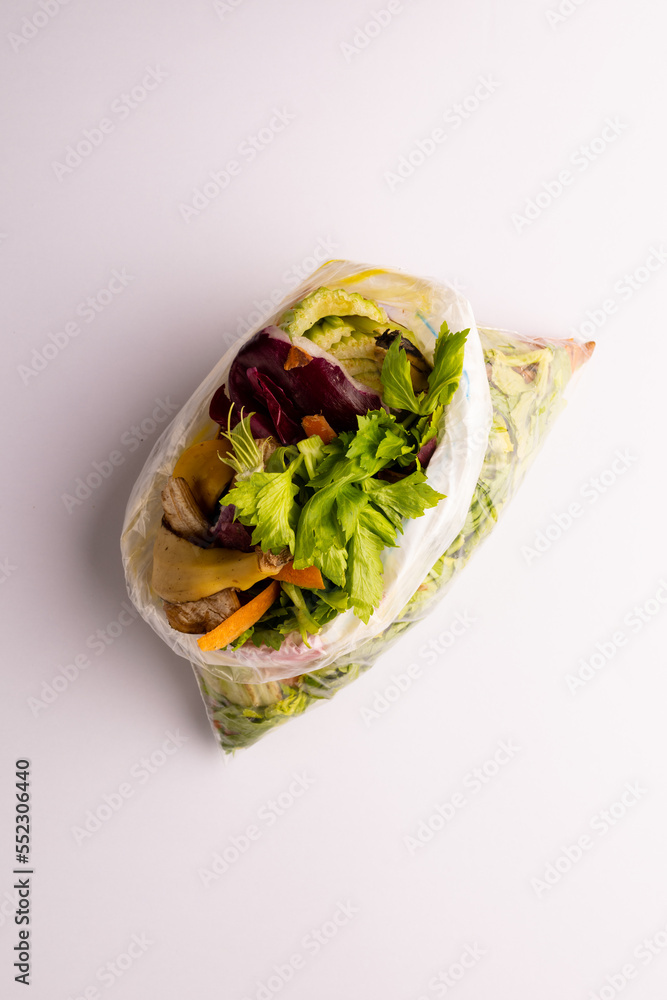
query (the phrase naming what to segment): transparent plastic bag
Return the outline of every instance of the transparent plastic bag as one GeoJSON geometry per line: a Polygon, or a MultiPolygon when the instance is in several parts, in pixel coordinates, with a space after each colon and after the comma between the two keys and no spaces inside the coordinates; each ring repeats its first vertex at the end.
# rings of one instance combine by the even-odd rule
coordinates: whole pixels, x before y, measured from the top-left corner
{"type": "Polygon", "coordinates": [[[455,573],[494,524],[499,510],[514,492],[555,413],[561,408],[563,391],[576,361],[585,360],[591,350],[563,342],[527,341],[514,334],[484,330],[480,338],[469,303],[452,286],[394,271],[334,260],[318,270],[276,309],[275,315],[241,339],[226,353],[157,442],[135,485],[128,504],[121,545],[129,595],[143,617],[175,652],[192,662],[212,724],[225,751],[252,744],[273,726],[321,699],[329,697],[368,667],[409,625],[429,612],[455,573]],[[160,494],[181,452],[191,444],[215,436],[218,427],[207,416],[212,394],[225,380],[238,349],[260,329],[277,322],[287,309],[321,286],[356,292],[383,305],[391,319],[413,331],[425,356],[431,359],[435,336],[444,320],[452,331],[469,328],[461,383],[445,414],[444,429],[427,470],[428,482],[447,497],[423,516],[407,523],[397,547],[383,552],[385,583],[384,598],[366,626],[349,611],[338,616],[306,645],[297,637],[288,637],[279,651],[247,644],[236,651],[201,652],[194,637],[170,629],[160,599],[150,587],[153,542],[162,517],[160,494]]]}
{"type": "MultiPolygon", "coordinates": [[[[491,404],[481,348],[470,305],[459,293],[445,285],[387,270],[371,269],[344,262],[333,262],[323,266],[278,307],[274,316],[248,334],[228,351],[174,419],[155,446],[140,475],[129,501],[121,543],[130,597],[143,617],[176,653],[218,677],[246,683],[258,683],[287,678],[329,666],[390,626],[439,554],[456,537],[463,525],[484,455],[491,418],[491,404]],[[320,286],[356,291],[382,304],[392,320],[413,330],[426,357],[432,358],[435,334],[445,319],[452,330],[471,328],[467,339],[461,383],[447,411],[444,434],[428,466],[427,481],[447,498],[419,518],[408,522],[396,548],[383,552],[385,586],[382,602],[366,625],[350,611],[339,615],[317,635],[310,638],[310,649],[298,635],[286,639],[279,651],[247,644],[237,650],[202,653],[194,637],[170,628],[160,599],[150,587],[153,544],[162,516],[160,494],[181,452],[192,443],[215,436],[218,428],[207,416],[213,392],[224,382],[240,346],[262,328],[275,324],[287,309],[320,286]]],[[[302,342],[313,353],[312,343],[302,342]]]]}

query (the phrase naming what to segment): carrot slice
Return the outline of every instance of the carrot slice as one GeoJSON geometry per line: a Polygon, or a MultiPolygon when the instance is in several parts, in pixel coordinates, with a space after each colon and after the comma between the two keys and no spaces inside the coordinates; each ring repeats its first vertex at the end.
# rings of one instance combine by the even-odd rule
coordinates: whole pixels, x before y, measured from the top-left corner
{"type": "Polygon", "coordinates": [[[309,364],[313,357],[299,348],[292,346],[289,351],[284,366],[285,371],[297,367],[304,367],[309,364]]]}
{"type": "Polygon", "coordinates": [[[279,595],[280,585],[273,580],[263,591],[212,630],[201,637],[197,640],[199,647],[204,651],[218,650],[223,648],[243,634],[249,627],[256,623],[259,619],[271,606],[279,595]]]}
{"type": "Polygon", "coordinates": [[[292,563],[288,563],[287,565],[283,566],[273,579],[289,583],[308,589],[324,589],[324,582],[320,571],[316,566],[312,566],[302,569],[294,569],[292,563]]]}
{"type": "Polygon", "coordinates": [[[337,435],[322,414],[317,415],[305,416],[302,420],[302,425],[307,436],[319,435],[325,445],[330,443],[337,435]]]}

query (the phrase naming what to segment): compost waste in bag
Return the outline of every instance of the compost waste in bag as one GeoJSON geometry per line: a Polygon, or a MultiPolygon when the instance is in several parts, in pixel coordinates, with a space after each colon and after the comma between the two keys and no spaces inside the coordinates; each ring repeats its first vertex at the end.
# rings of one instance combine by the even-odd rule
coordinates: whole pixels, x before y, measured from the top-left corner
{"type": "Polygon", "coordinates": [[[175,652],[192,662],[215,734],[226,752],[250,745],[276,725],[331,696],[365,670],[400,634],[429,612],[480,541],[490,532],[564,402],[563,390],[595,345],[533,339],[477,326],[468,301],[448,285],[395,271],[336,261],[323,266],[294,292],[261,329],[251,330],[226,353],[157,442],[130,496],[120,545],[130,597],[143,617],[175,652]]]}

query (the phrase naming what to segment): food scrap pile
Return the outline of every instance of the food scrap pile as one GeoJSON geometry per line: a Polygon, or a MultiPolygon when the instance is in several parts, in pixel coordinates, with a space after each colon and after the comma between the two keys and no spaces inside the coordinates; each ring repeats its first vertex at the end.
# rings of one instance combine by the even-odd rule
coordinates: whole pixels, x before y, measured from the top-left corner
{"type": "Polygon", "coordinates": [[[367,623],[383,597],[383,549],[395,546],[405,520],[418,517],[445,498],[428,484],[425,471],[445,427],[446,411],[461,378],[467,330],[451,333],[444,322],[434,343],[433,359],[425,357],[412,331],[392,321],[379,304],[356,293],[320,287],[288,311],[278,324],[256,333],[238,352],[226,381],[211,399],[210,416],[221,427],[217,437],[194,444],[182,453],[162,494],[163,518],[154,545],[152,583],[173,629],[196,636],[201,650],[233,649],[248,643],[278,650],[288,635],[306,644],[339,614],[350,611],[367,623]]]}

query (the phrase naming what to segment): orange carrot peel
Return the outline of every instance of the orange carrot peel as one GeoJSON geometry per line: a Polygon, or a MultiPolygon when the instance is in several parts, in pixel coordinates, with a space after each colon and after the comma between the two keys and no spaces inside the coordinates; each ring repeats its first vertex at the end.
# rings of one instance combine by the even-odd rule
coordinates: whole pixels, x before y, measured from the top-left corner
{"type": "Polygon", "coordinates": [[[283,368],[288,371],[296,367],[304,367],[309,364],[313,357],[306,352],[295,346],[292,346],[289,351],[283,368]]]}
{"type": "Polygon", "coordinates": [[[306,589],[324,589],[324,581],[320,571],[317,567],[312,566],[302,569],[294,569],[291,562],[280,569],[273,579],[293,584],[306,589]]]}
{"type": "Polygon", "coordinates": [[[279,583],[272,581],[263,591],[222,622],[215,628],[198,639],[197,643],[202,651],[210,651],[222,649],[240,636],[260,619],[278,597],[280,590],[279,583]]]}
{"type": "Polygon", "coordinates": [[[337,435],[323,415],[319,414],[304,417],[301,422],[304,430],[307,436],[319,435],[325,445],[331,442],[337,435]]]}

